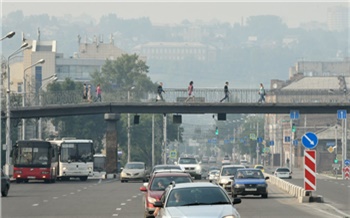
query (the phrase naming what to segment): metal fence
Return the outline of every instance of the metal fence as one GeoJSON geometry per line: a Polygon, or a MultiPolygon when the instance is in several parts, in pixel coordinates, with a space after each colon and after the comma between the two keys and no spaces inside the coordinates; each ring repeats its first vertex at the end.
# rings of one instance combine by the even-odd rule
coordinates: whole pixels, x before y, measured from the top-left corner
{"type": "MultiPolygon", "coordinates": [[[[291,104],[306,103],[333,104],[349,103],[349,96],[347,92],[336,90],[266,90],[266,103],[286,103],[291,104]]],[[[81,91],[61,91],[59,92],[51,92],[29,93],[26,94],[26,106],[36,106],[82,104],[91,104],[98,103],[97,99],[95,95],[92,96],[91,101],[84,99],[81,91]]],[[[154,103],[156,102],[157,92],[141,92],[134,90],[128,91],[122,90],[118,90],[113,92],[102,92],[102,102],[126,102],[154,103]]],[[[260,97],[257,89],[230,89],[229,101],[224,101],[224,103],[257,103],[260,97]]],[[[193,93],[195,99],[188,102],[207,103],[219,103],[224,96],[223,89],[205,89],[197,88],[193,93]]],[[[183,103],[188,96],[187,89],[164,89],[165,93],[162,94],[164,101],[159,101],[156,103],[160,104],[165,102],[170,103],[183,103]]],[[[18,94],[11,94],[11,101],[10,106],[13,108],[23,107],[21,92],[18,94]]],[[[4,102],[3,103],[3,108],[5,108],[4,102]]]]}

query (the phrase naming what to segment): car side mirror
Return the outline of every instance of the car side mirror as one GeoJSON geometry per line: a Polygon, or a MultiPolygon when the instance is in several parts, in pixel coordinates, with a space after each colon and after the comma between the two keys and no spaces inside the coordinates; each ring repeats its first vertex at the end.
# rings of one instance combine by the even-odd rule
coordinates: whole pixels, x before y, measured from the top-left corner
{"type": "Polygon", "coordinates": [[[121,167],[120,170],[121,171],[125,168],[121,167]]]}
{"type": "Polygon", "coordinates": [[[143,192],[147,192],[147,190],[146,186],[142,186],[138,189],[143,192]]]}
{"type": "Polygon", "coordinates": [[[265,176],[265,180],[268,180],[269,179],[268,175],[266,178],[265,176]]]}
{"type": "Polygon", "coordinates": [[[157,201],[153,203],[154,207],[163,207],[163,203],[161,201],[157,201]]]}
{"type": "Polygon", "coordinates": [[[232,205],[236,204],[240,204],[241,202],[241,198],[234,198],[232,203],[234,204],[232,205]]]}
{"type": "Polygon", "coordinates": [[[234,180],[234,176],[228,178],[232,179],[230,180],[234,180]]]}

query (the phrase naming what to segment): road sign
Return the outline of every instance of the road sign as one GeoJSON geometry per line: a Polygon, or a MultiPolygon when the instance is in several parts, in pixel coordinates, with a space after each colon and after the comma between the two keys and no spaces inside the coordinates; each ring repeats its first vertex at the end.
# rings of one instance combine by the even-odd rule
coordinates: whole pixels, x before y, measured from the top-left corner
{"type": "Polygon", "coordinates": [[[305,150],[304,153],[304,189],[307,191],[316,191],[316,151],[314,150],[305,150]]]}
{"type": "Polygon", "coordinates": [[[339,110],[338,109],[337,114],[338,119],[346,119],[347,117],[347,110],[339,110]]]}
{"type": "Polygon", "coordinates": [[[270,146],[274,146],[274,141],[272,139],[269,143],[270,146]]]}
{"type": "Polygon", "coordinates": [[[344,178],[345,179],[347,180],[350,179],[350,166],[345,166],[344,168],[343,166],[344,178]]]}
{"type": "Polygon", "coordinates": [[[263,140],[262,137],[258,137],[257,140],[258,143],[262,143],[263,140]]]}
{"type": "Polygon", "coordinates": [[[170,150],[170,158],[176,158],[177,154],[176,150],[172,150],[171,152],[170,150]]]}
{"type": "Polygon", "coordinates": [[[318,139],[315,133],[309,132],[305,133],[302,137],[302,144],[303,144],[305,148],[312,149],[316,147],[318,143],[318,139]]]}
{"type": "Polygon", "coordinates": [[[345,159],[347,160],[344,160],[344,165],[346,166],[350,165],[350,160],[349,159],[345,159]]]}
{"type": "Polygon", "coordinates": [[[332,146],[328,147],[327,151],[328,150],[331,154],[334,150],[334,149],[332,146]]]}
{"type": "Polygon", "coordinates": [[[291,110],[290,113],[290,119],[295,120],[299,119],[299,111],[297,110],[291,110]]]}
{"type": "Polygon", "coordinates": [[[294,146],[298,146],[298,140],[293,140],[293,144],[294,146]]]}
{"type": "Polygon", "coordinates": [[[250,137],[248,137],[252,140],[256,140],[256,138],[255,133],[250,133],[250,137]]]}
{"type": "Polygon", "coordinates": [[[285,136],[285,142],[290,142],[291,141],[291,137],[289,136],[285,136]]]}
{"type": "Polygon", "coordinates": [[[326,142],[326,146],[335,146],[335,142],[326,142]]]}

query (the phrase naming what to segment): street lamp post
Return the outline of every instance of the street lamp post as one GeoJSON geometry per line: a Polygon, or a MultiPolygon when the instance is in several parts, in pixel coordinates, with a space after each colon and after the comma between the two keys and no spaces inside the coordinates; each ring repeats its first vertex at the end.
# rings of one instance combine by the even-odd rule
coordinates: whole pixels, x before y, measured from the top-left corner
{"type": "MultiPolygon", "coordinates": [[[[42,64],[46,61],[44,59],[40,59],[40,60],[24,69],[23,74],[23,91],[22,102],[22,106],[25,107],[26,105],[26,79],[25,74],[26,70],[27,70],[37,65],[42,64]]],[[[24,119],[22,119],[22,139],[25,140],[25,135],[26,131],[25,126],[26,128],[26,120],[24,119]]]]}
{"type": "Polygon", "coordinates": [[[28,45],[28,43],[25,43],[21,45],[21,47],[11,54],[9,56],[7,60],[7,81],[6,100],[6,160],[5,171],[8,176],[12,176],[12,170],[10,170],[11,161],[10,160],[10,154],[12,145],[11,142],[10,132],[11,128],[10,115],[11,115],[10,108],[10,69],[9,62],[11,58],[12,57],[25,49],[27,49],[28,45]]]}
{"type": "Polygon", "coordinates": [[[0,41],[1,41],[7,38],[12,38],[15,34],[15,32],[13,31],[10,32],[5,35],[5,36],[0,39],[0,41]]]}
{"type": "MultiPolygon", "coordinates": [[[[128,113],[127,116],[127,138],[128,154],[127,161],[130,162],[131,154],[130,136],[130,130],[131,126],[130,121],[130,113],[128,113]]],[[[132,90],[136,87],[133,86],[128,90],[127,95],[127,100],[129,103],[130,99],[130,90],[132,90]]]]}
{"type": "MultiPolygon", "coordinates": [[[[41,84],[43,85],[38,89],[39,95],[39,104],[41,107],[42,102],[41,97],[42,96],[40,92],[42,91],[43,87],[49,83],[57,80],[58,78],[56,74],[53,75],[47,78],[43,79],[43,81],[48,80],[45,84],[41,84]]],[[[42,121],[41,116],[38,120],[38,138],[41,139],[42,139],[42,121]]]]}

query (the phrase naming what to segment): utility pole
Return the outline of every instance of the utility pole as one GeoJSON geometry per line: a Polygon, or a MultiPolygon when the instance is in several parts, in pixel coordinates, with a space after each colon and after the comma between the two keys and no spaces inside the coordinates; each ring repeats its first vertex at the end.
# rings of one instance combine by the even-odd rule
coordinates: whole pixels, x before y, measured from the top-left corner
{"type": "Polygon", "coordinates": [[[293,121],[294,120],[290,119],[290,150],[289,161],[289,165],[290,171],[294,171],[292,169],[292,161],[293,163],[292,158],[292,149],[294,137],[291,136],[293,136],[292,129],[293,125],[293,121]]]}
{"type": "Polygon", "coordinates": [[[165,153],[163,153],[164,157],[163,155],[164,161],[163,159],[164,164],[167,164],[167,160],[166,162],[167,158],[166,150],[167,144],[167,116],[164,112],[163,121],[163,132],[164,144],[164,148],[163,152],[165,153]]]}
{"type": "Polygon", "coordinates": [[[256,151],[257,155],[256,160],[256,164],[259,164],[259,157],[260,149],[258,140],[259,132],[259,126],[257,121],[257,136],[256,134],[257,140],[257,146],[256,151]]]}
{"type": "Polygon", "coordinates": [[[155,161],[154,146],[154,135],[155,137],[154,130],[154,114],[152,114],[152,169],[155,165],[155,161]]]}

